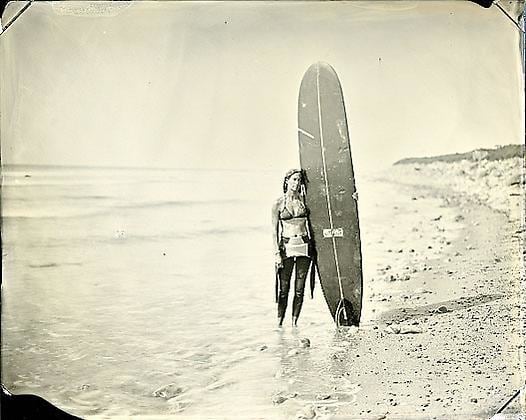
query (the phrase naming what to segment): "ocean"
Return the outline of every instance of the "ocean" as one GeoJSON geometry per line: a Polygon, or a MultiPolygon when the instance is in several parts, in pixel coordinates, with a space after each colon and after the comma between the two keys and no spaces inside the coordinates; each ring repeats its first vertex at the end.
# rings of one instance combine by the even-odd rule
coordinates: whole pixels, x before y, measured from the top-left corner
{"type": "MultiPolygon", "coordinates": [[[[2,201],[3,276],[2,327],[2,382],[14,393],[34,393],[81,417],[142,416],[237,417],[284,417],[279,405],[272,404],[272,395],[286,385],[281,378],[294,372],[295,390],[307,399],[341,381],[341,371],[332,367],[333,355],[340,347],[352,345],[354,335],[335,329],[318,283],[311,301],[308,290],[297,330],[290,326],[290,306],[284,328],[277,330],[272,247],[271,204],[281,193],[281,174],[265,171],[85,168],[32,166],[10,166],[3,168],[2,201]],[[309,355],[299,359],[289,357],[303,336],[312,340],[309,355]]],[[[414,230],[401,236],[393,234],[395,225],[414,226],[416,214],[407,208],[415,189],[383,181],[379,174],[367,174],[358,179],[359,204],[365,284],[362,328],[374,328],[383,304],[367,298],[389,283],[368,281],[389,263],[392,272],[404,271],[408,256],[392,258],[397,249],[409,247],[414,230]]],[[[421,214],[435,214],[441,200],[426,199],[419,209],[421,233],[428,227],[421,214]]],[[[440,208],[442,216],[452,210],[440,208]]]]}

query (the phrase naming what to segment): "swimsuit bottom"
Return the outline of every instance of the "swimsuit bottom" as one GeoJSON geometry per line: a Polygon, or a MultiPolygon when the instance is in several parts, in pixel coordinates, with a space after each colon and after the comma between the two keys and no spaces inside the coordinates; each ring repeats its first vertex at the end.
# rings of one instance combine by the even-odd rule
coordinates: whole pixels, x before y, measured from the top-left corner
{"type": "Polygon", "coordinates": [[[282,241],[284,249],[285,257],[309,256],[309,240],[308,236],[299,236],[295,237],[287,238],[282,236],[282,241]]]}

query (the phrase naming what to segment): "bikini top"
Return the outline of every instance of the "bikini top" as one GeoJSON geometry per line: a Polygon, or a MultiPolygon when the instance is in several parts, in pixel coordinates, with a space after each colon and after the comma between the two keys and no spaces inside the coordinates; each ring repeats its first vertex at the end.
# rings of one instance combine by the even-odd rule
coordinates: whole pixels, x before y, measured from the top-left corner
{"type": "Polygon", "coordinates": [[[279,216],[280,220],[289,220],[297,218],[303,218],[307,217],[308,213],[308,211],[304,204],[300,201],[299,209],[298,210],[298,214],[294,214],[290,212],[290,211],[286,206],[284,201],[282,208],[280,211],[279,216]]]}

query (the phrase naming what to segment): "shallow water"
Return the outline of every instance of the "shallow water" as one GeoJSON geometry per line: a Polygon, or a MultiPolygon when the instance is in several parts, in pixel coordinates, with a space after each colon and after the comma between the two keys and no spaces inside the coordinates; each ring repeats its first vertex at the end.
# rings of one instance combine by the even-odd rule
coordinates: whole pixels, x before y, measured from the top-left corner
{"type": "MultiPolygon", "coordinates": [[[[355,340],[354,336],[336,331],[318,285],[314,300],[306,299],[299,329],[275,329],[274,279],[271,246],[270,206],[279,193],[280,175],[267,172],[26,167],[12,167],[4,169],[2,194],[3,244],[2,381],[15,393],[36,393],[77,415],[157,415],[179,413],[214,416],[267,414],[281,416],[280,408],[272,404],[270,396],[278,390],[281,377],[293,382],[305,401],[342,380],[340,367],[334,365],[334,354],[355,340]],[[295,354],[299,337],[310,337],[312,350],[295,354]]],[[[440,208],[439,200],[424,200],[416,209],[414,192],[370,175],[359,180],[359,208],[363,249],[365,289],[363,329],[373,328],[383,308],[381,300],[371,305],[369,297],[393,285],[368,279],[378,276],[378,269],[390,264],[392,272],[402,272],[411,261],[409,254],[395,255],[398,249],[414,247],[435,228],[428,220],[431,213],[452,219],[451,209],[440,208]]],[[[441,235],[454,235],[454,228],[441,235]]]]}

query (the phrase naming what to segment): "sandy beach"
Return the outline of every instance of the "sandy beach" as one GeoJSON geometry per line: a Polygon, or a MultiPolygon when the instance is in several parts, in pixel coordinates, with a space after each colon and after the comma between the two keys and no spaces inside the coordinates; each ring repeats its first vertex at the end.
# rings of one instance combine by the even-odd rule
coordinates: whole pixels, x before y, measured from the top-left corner
{"type": "MultiPolygon", "coordinates": [[[[524,245],[522,159],[515,158],[499,161],[473,160],[396,165],[358,182],[364,270],[363,321],[359,328],[335,329],[318,285],[313,300],[307,298],[298,328],[276,328],[267,204],[274,193],[272,175],[259,173],[111,172],[111,176],[91,171],[65,173],[63,169],[17,171],[4,179],[5,205],[3,209],[5,235],[2,334],[2,381],[14,393],[36,393],[61,408],[84,418],[280,419],[491,418],[524,383],[524,290],[524,245]],[[197,200],[211,175],[225,187],[207,202],[197,200]],[[147,230],[143,222],[146,217],[151,221],[147,230]],[[39,205],[27,206],[30,199],[39,205]]],[[[521,398],[516,398],[502,413],[512,417],[521,411],[521,398]]]]}

